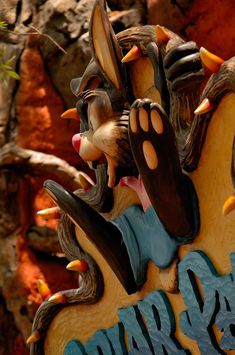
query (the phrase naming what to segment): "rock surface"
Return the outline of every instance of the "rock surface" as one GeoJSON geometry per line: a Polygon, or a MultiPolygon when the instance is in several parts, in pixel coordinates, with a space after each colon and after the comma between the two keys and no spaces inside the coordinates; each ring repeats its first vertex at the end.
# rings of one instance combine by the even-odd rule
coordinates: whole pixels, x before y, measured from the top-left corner
{"type": "Polygon", "coordinates": [[[202,46],[225,59],[227,59],[234,56],[235,30],[234,24],[235,18],[235,3],[228,0],[222,2],[218,0],[210,0],[206,1],[200,0],[180,0],[176,1],[166,0],[147,0],[148,16],[148,24],[159,24],[165,26],[174,31],[188,40],[194,40],[199,47],[202,46]]]}
{"type": "Polygon", "coordinates": [[[16,101],[16,113],[19,124],[18,133],[16,140],[17,144],[25,148],[36,150],[53,154],[66,160],[73,165],[78,164],[79,158],[72,147],[71,140],[71,131],[74,135],[78,130],[78,123],[65,120],[60,120],[60,116],[64,111],[64,104],[62,99],[55,90],[47,73],[40,53],[38,49],[29,47],[25,49],[21,57],[20,73],[21,79],[19,88],[17,92],[16,101]]]}

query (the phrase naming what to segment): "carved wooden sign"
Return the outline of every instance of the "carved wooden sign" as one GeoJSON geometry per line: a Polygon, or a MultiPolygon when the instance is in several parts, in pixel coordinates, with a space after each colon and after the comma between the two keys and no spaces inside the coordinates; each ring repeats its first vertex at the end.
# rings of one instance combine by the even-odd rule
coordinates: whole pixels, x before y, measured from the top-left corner
{"type": "Polygon", "coordinates": [[[194,42],[185,42],[178,36],[162,26],[147,26],[131,28],[115,35],[109,22],[104,0],[97,0],[92,13],[90,29],[90,41],[93,57],[82,77],[71,80],[71,89],[78,99],[76,107],[65,112],[61,117],[78,119],[78,133],[72,139],[74,148],[95,174],[95,181],[82,172],[80,176],[81,189],[71,192],[52,180],[45,181],[45,188],[58,207],[44,213],[60,215],[58,234],[62,249],[69,260],[68,269],[79,273],[79,287],[74,290],[64,290],[50,297],[46,285],[40,283],[40,289],[45,300],[38,310],[34,320],[32,334],[29,339],[31,354],[63,355],[88,354],[203,354],[234,353],[235,315],[234,269],[234,234],[235,220],[232,211],[235,205],[234,191],[235,57],[225,61],[203,48],[199,50],[194,42]],[[211,72],[209,80],[205,80],[204,70],[211,72]]]}
{"type": "MultiPolygon", "coordinates": [[[[235,348],[234,330],[235,326],[235,300],[234,296],[235,288],[234,278],[235,254],[231,254],[232,273],[220,276],[209,259],[202,251],[189,252],[179,264],[179,290],[187,307],[180,315],[180,326],[183,332],[190,338],[196,341],[201,354],[220,354],[235,348]],[[223,334],[219,345],[213,327],[214,323],[223,334]],[[202,289],[198,285],[194,278],[196,276],[200,282],[202,289]]],[[[100,330],[84,345],[78,340],[72,340],[66,345],[64,355],[81,354],[99,354],[98,348],[100,348],[103,354],[128,354],[189,354],[189,349],[183,347],[175,336],[176,323],[173,310],[166,294],[161,290],[153,292],[133,306],[118,309],[119,323],[108,329],[100,330]],[[125,343],[125,333],[128,338],[128,344],[125,343]]]]}

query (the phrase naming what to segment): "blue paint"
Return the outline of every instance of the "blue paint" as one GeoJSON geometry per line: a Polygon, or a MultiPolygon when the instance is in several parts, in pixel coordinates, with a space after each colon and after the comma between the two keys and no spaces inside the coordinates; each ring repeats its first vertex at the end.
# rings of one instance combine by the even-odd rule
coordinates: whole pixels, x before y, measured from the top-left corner
{"type": "Polygon", "coordinates": [[[145,213],[141,207],[137,205],[133,205],[125,210],[120,216],[111,222],[118,227],[122,234],[126,246],[137,285],[142,286],[146,279],[146,271],[149,260],[152,260],[158,267],[162,268],[167,267],[176,256],[179,246],[177,239],[171,237],[164,228],[153,208],[154,207],[149,207],[145,213]]]}
{"type": "MultiPolygon", "coordinates": [[[[183,261],[179,264],[179,287],[183,298],[187,306],[187,310],[181,313],[180,322],[181,329],[191,338],[196,340],[200,349],[202,354],[206,353],[215,354],[224,354],[223,350],[235,349],[235,333],[232,334],[233,325],[235,324],[235,286],[234,279],[232,274],[220,276],[207,256],[202,252],[192,252],[185,257],[183,261]],[[220,346],[213,335],[212,325],[216,323],[219,329],[224,331],[220,346]],[[201,284],[203,291],[204,302],[200,294],[199,289],[194,278],[196,276],[201,284]]],[[[235,265],[235,254],[231,254],[231,260],[234,271],[235,265]]]]}
{"type": "Polygon", "coordinates": [[[70,341],[69,341],[64,350],[64,355],[87,355],[83,346],[79,340],[72,340],[70,341]]]}
{"type": "Polygon", "coordinates": [[[232,272],[231,277],[231,282],[229,275],[226,279],[226,276],[220,278],[223,279],[223,286],[219,290],[219,297],[220,309],[216,318],[216,323],[219,329],[225,331],[221,341],[221,348],[225,350],[235,349],[235,281],[234,283],[235,277],[235,253],[231,255],[232,272]]]}
{"type": "Polygon", "coordinates": [[[108,355],[112,355],[114,354],[112,348],[111,343],[102,330],[101,330],[95,333],[94,337],[92,337],[90,341],[88,341],[85,345],[85,349],[87,354],[97,355],[101,355],[100,354],[99,348],[102,352],[101,354],[108,355]]]}
{"type": "Polygon", "coordinates": [[[124,327],[122,323],[118,323],[117,325],[106,330],[104,330],[104,332],[111,343],[115,354],[120,354],[127,355],[128,353],[125,343],[125,331],[124,327]]]}
{"type": "Polygon", "coordinates": [[[187,353],[181,346],[174,335],[175,331],[175,320],[173,312],[171,306],[167,297],[163,291],[157,291],[159,292],[152,293],[142,301],[138,302],[138,307],[140,311],[146,322],[147,329],[153,346],[154,350],[157,349],[157,354],[161,355],[165,355],[165,351],[170,354],[185,354],[187,353]]]}
{"type": "Polygon", "coordinates": [[[131,349],[135,349],[135,353],[138,354],[137,353],[141,354],[142,353],[136,350],[138,350],[142,347],[149,350],[146,353],[146,355],[150,354],[152,355],[152,350],[151,352],[152,346],[151,341],[148,334],[143,322],[141,318],[141,316],[137,306],[132,306],[134,307],[123,308],[125,309],[119,309],[118,313],[119,317],[119,318],[125,329],[128,335],[128,348],[131,349]]]}
{"type": "MultiPolygon", "coordinates": [[[[196,341],[201,353],[210,355],[223,354],[228,350],[235,350],[235,253],[231,255],[232,273],[224,276],[219,275],[209,258],[201,251],[188,253],[179,264],[179,288],[187,309],[180,314],[180,328],[190,338],[196,341]],[[217,341],[212,327],[214,322],[223,334],[219,345],[217,341]],[[195,277],[201,285],[203,295],[201,295],[195,277]]],[[[68,343],[64,351],[64,355],[99,355],[98,346],[104,355],[144,355],[153,354],[158,355],[191,354],[188,350],[183,348],[175,336],[175,317],[170,303],[165,293],[161,290],[153,292],[136,305],[118,310],[120,322],[110,329],[98,331],[84,346],[77,340],[73,340],[68,343]],[[124,343],[127,338],[127,344],[124,343]]]]}

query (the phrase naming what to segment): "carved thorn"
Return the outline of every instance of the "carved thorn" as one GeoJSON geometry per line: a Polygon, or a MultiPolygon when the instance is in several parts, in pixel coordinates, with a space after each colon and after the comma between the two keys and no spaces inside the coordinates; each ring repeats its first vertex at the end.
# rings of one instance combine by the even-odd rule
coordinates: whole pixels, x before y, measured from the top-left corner
{"type": "Polygon", "coordinates": [[[213,73],[217,72],[220,68],[221,64],[225,61],[223,59],[213,54],[207,50],[203,47],[201,47],[200,50],[200,57],[202,62],[206,68],[207,68],[213,73]]]}
{"type": "Polygon", "coordinates": [[[36,331],[33,331],[31,335],[30,335],[26,341],[27,344],[30,344],[38,342],[40,339],[40,335],[39,331],[35,330],[36,331]]]}
{"type": "Polygon", "coordinates": [[[62,114],[61,117],[63,119],[73,119],[78,120],[80,119],[76,108],[72,108],[70,109],[69,109],[62,114]]]}
{"type": "Polygon", "coordinates": [[[54,207],[38,211],[37,214],[38,215],[42,217],[44,219],[52,219],[54,218],[59,219],[60,217],[60,212],[59,214],[60,210],[58,206],[54,207]]]}
{"type": "Polygon", "coordinates": [[[157,25],[156,28],[156,36],[158,43],[160,43],[162,45],[167,43],[170,39],[171,38],[164,28],[165,27],[163,27],[159,25],[157,25]]]}
{"type": "Polygon", "coordinates": [[[205,98],[197,108],[194,112],[196,115],[197,113],[197,115],[206,113],[212,110],[213,110],[214,106],[213,105],[209,100],[208,98],[205,98]]]}
{"type": "Polygon", "coordinates": [[[57,293],[53,295],[48,299],[49,302],[54,303],[66,303],[67,301],[67,300],[64,294],[60,293],[57,293]]]}
{"type": "Polygon", "coordinates": [[[38,279],[37,286],[39,292],[43,300],[44,300],[49,297],[51,296],[51,292],[47,284],[47,283],[40,279],[38,279]]]}
{"type": "Polygon", "coordinates": [[[88,268],[88,264],[87,264],[86,260],[82,259],[83,260],[74,260],[69,263],[66,267],[66,269],[67,269],[71,271],[76,271],[85,273],[86,272],[88,268]]]}
{"type": "Polygon", "coordinates": [[[126,63],[131,61],[139,59],[142,55],[141,49],[138,46],[134,45],[128,53],[123,57],[121,61],[122,63],[126,63]]]}
{"type": "Polygon", "coordinates": [[[235,195],[231,195],[231,196],[227,198],[227,199],[224,203],[222,211],[224,216],[228,215],[229,213],[235,209],[235,195]]]}

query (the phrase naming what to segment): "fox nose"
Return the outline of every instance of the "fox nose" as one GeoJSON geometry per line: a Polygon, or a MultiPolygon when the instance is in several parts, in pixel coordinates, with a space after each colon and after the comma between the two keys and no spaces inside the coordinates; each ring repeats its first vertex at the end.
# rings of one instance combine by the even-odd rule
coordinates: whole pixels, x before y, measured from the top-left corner
{"type": "Polygon", "coordinates": [[[79,153],[80,149],[81,141],[81,134],[79,133],[77,134],[75,134],[72,138],[72,144],[75,150],[79,153]]]}

